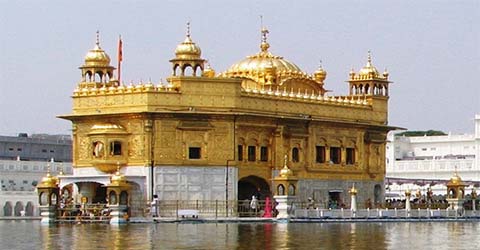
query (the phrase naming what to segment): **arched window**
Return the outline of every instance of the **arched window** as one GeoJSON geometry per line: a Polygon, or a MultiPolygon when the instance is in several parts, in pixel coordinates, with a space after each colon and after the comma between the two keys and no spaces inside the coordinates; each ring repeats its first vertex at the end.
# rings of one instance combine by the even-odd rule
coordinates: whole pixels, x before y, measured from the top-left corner
{"type": "Polygon", "coordinates": [[[48,205],[48,194],[45,192],[41,192],[39,196],[39,204],[42,205],[48,205]]]}
{"type": "Polygon", "coordinates": [[[256,146],[248,146],[248,161],[256,161],[256,146]]]}
{"type": "Polygon", "coordinates": [[[110,205],[114,205],[117,204],[117,197],[116,192],[112,190],[111,192],[110,190],[109,197],[109,203],[110,205]]]}
{"type": "Polygon", "coordinates": [[[292,150],[292,162],[298,162],[300,161],[299,150],[297,147],[294,147],[292,150]]]}
{"type": "Polygon", "coordinates": [[[296,187],[292,184],[290,185],[289,186],[288,191],[288,195],[294,196],[296,192],[296,187]]]}
{"type": "Polygon", "coordinates": [[[122,191],[120,195],[120,203],[118,204],[123,205],[127,205],[128,203],[128,193],[126,191],[122,191]]]}
{"type": "Polygon", "coordinates": [[[104,146],[103,142],[99,141],[94,141],[92,145],[93,147],[92,155],[97,158],[103,157],[104,153],[104,146]]]}
{"type": "Polygon", "coordinates": [[[277,187],[277,194],[280,195],[285,195],[285,188],[283,184],[279,184],[277,187]]]}

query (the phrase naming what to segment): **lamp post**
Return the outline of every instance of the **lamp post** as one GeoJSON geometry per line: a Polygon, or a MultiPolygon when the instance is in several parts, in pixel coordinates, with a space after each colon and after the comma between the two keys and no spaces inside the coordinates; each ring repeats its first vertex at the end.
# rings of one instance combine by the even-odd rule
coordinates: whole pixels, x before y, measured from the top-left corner
{"type": "Polygon", "coordinates": [[[408,218],[410,216],[411,206],[410,200],[411,194],[411,193],[410,189],[407,188],[406,192],[405,190],[406,201],[405,206],[406,204],[405,208],[407,213],[408,218]]]}
{"type": "Polygon", "coordinates": [[[357,196],[357,188],[356,190],[354,183],[352,187],[349,191],[349,192],[351,196],[351,210],[353,214],[353,217],[356,217],[357,205],[356,194],[357,196]]]}

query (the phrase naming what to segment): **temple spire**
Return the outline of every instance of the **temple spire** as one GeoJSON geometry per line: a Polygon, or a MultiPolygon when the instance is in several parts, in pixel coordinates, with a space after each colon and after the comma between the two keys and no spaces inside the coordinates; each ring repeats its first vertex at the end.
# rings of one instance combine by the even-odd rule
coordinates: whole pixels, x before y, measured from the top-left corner
{"type": "Polygon", "coordinates": [[[190,26],[190,21],[188,21],[187,24],[187,25],[186,35],[189,39],[191,35],[190,26]]]}
{"type": "Polygon", "coordinates": [[[98,44],[100,44],[99,40],[101,39],[99,39],[100,33],[98,29],[96,32],[96,45],[99,46],[101,46],[98,44]]]}

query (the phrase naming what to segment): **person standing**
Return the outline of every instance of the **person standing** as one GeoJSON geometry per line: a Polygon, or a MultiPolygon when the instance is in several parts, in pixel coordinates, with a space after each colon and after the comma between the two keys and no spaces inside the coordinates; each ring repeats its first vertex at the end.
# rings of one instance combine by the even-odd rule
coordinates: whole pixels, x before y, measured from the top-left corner
{"type": "Polygon", "coordinates": [[[151,203],[151,208],[150,210],[152,217],[158,217],[158,214],[159,210],[158,212],[159,201],[158,197],[155,193],[155,195],[153,195],[153,199],[151,203]]]}
{"type": "Polygon", "coordinates": [[[258,204],[258,201],[255,195],[254,196],[253,194],[252,199],[250,203],[250,207],[254,212],[255,217],[257,213],[258,204]]]}

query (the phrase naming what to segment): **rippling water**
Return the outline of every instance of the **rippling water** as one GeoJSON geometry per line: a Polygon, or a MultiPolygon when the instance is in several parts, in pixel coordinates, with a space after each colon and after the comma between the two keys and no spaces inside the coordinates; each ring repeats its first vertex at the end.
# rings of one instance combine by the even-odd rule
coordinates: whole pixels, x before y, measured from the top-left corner
{"type": "Polygon", "coordinates": [[[409,249],[413,250],[434,249],[480,249],[480,222],[429,222],[347,223],[234,223],[162,224],[133,224],[117,226],[90,224],[72,225],[68,224],[44,226],[37,221],[0,221],[0,249],[149,249],[301,249],[409,249]]]}

